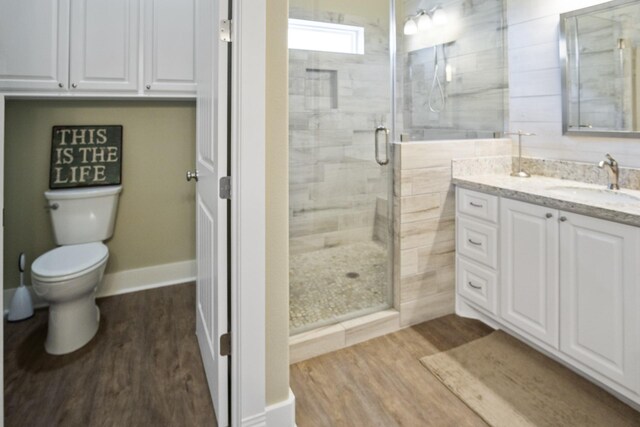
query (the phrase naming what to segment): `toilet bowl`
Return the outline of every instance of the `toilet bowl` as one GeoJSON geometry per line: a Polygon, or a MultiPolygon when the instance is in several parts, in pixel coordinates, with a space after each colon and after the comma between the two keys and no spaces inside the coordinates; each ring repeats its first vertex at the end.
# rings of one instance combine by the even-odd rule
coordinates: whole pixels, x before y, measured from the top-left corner
{"type": "Polygon", "coordinates": [[[43,299],[49,302],[49,331],[45,343],[45,348],[48,353],[56,355],[65,354],[79,349],[93,338],[99,327],[99,310],[95,303],[95,293],[102,279],[109,255],[107,247],[98,241],[93,243],[63,246],[52,250],[39,257],[32,265],[32,282],[35,293],[43,299]]]}
{"type": "Polygon", "coordinates": [[[108,186],[100,188],[70,189],[46,191],[45,196],[48,201],[55,241],[60,246],[45,253],[36,259],[31,266],[31,272],[33,288],[37,295],[49,303],[49,320],[45,349],[49,354],[58,355],[73,352],[88,343],[97,333],[101,314],[95,303],[96,292],[103,278],[109,255],[108,247],[102,243],[113,235],[116,214],[121,186],[108,186]]]}

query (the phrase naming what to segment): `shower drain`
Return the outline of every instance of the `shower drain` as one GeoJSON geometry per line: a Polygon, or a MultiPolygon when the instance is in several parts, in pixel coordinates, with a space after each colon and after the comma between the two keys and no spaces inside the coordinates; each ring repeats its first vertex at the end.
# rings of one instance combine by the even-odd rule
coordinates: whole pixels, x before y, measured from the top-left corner
{"type": "Polygon", "coordinates": [[[356,272],[348,272],[346,275],[347,278],[355,279],[360,277],[360,274],[356,272]]]}

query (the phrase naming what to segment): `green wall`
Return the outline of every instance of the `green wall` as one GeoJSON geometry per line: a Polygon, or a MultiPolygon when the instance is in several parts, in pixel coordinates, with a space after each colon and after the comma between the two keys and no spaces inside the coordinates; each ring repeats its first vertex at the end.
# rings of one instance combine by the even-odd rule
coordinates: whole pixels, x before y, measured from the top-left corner
{"type": "MultiPolygon", "coordinates": [[[[107,243],[110,253],[106,274],[120,271],[195,259],[195,185],[185,181],[185,171],[195,168],[195,103],[184,101],[77,101],[11,100],[6,102],[5,123],[5,160],[4,289],[18,286],[17,258],[20,252],[26,252],[28,266],[41,254],[55,247],[49,218],[44,208],[46,202],[43,194],[48,188],[49,161],[52,130],[53,125],[123,125],[123,162],[122,179],[123,191],[121,195],[114,235],[107,243]]],[[[27,275],[27,285],[31,278],[27,275]]]]}

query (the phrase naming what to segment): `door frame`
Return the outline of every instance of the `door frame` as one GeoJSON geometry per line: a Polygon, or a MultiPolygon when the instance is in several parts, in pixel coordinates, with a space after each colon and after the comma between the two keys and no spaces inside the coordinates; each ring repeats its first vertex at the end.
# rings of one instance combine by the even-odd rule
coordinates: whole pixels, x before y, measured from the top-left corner
{"type": "Polygon", "coordinates": [[[232,184],[231,207],[231,364],[231,421],[233,426],[251,426],[266,425],[266,291],[266,267],[265,263],[266,247],[265,167],[266,149],[266,3],[247,0],[234,0],[232,5],[231,104],[231,180],[232,184]]]}

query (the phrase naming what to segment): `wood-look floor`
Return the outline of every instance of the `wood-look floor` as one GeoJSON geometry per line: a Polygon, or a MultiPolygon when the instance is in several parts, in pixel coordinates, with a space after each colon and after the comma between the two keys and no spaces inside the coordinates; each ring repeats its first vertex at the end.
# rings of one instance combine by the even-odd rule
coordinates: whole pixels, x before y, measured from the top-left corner
{"type": "Polygon", "coordinates": [[[426,369],[420,364],[419,359],[427,355],[445,351],[486,335],[491,332],[490,328],[479,322],[450,315],[390,334],[344,349],[295,364],[291,366],[291,387],[296,397],[296,419],[298,427],[327,426],[382,426],[386,427],[399,426],[419,427],[424,426],[487,426],[484,422],[426,369]]]}
{"type": "Polygon", "coordinates": [[[46,336],[47,310],[39,310],[32,319],[18,323],[5,323],[5,353],[4,357],[5,391],[5,423],[7,427],[18,426],[215,426],[215,417],[195,335],[195,287],[192,283],[101,299],[97,301],[101,311],[100,331],[88,345],[70,355],[52,356],[45,353],[43,345],[46,336]]]}

